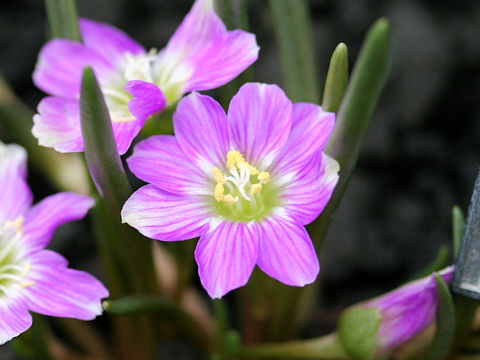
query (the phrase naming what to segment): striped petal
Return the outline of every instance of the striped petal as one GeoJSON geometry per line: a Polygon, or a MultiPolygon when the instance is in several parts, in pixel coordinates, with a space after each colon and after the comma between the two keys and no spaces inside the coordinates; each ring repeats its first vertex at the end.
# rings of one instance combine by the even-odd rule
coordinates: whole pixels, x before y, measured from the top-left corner
{"type": "Polygon", "coordinates": [[[258,250],[258,236],[256,227],[254,223],[246,223],[227,221],[214,226],[207,232],[203,234],[198,243],[195,252],[195,258],[199,268],[198,272],[203,286],[212,298],[220,298],[231,290],[244,286],[247,282],[255,266],[258,250]]]}
{"type": "Polygon", "coordinates": [[[263,220],[259,225],[259,251],[257,264],[266,274],[278,280],[287,285],[298,286],[302,286],[314,282],[319,272],[319,262],[310,238],[305,228],[284,214],[280,212],[263,220]]]}
{"type": "Polygon", "coordinates": [[[167,241],[174,241],[190,239],[201,235],[211,216],[212,216],[209,203],[204,203],[200,197],[175,195],[164,191],[152,185],[146,185],[135,192],[125,203],[121,212],[122,221],[135,228],[144,235],[150,238],[167,241]]]}

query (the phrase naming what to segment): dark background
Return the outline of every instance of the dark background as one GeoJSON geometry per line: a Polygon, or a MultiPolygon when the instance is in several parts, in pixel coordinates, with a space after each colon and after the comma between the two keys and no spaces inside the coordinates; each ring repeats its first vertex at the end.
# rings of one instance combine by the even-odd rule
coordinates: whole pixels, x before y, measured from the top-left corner
{"type": "MultiPolygon", "coordinates": [[[[373,118],[357,168],[329,232],[322,259],[322,274],[327,310],[333,313],[350,303],[372,296],[398,285],[433,260],[440,245],[451,243],[451,207],[457,203],[466,211],[475,177],[480,163],[479,89],[480,85],[480,2],[463,0],[451,1],[396,0],[392,1],[357,0],[311,0],[310,4],[319,79],[323,85],[330,55],[338,42],[345,42],[349,48],[350,64],[354,62],[367,29],[378,17],[387,16],[392,24],[392,56],[391,67],[385,89],[373,118]]],[[[31,77],[37,54],[45,40],[45,17],[42,0],[0,0],[0,70],[21,98],[34,108],[43,95],[32,84],[31,77]]],[[[129,0],[80,0],[78,4],[80,16],[110,23],[124,30],[144,46],[162,48],[191,6],[192,1],[129,0]]],[[[256,81],[282,84],[280,62],[267,1],[249,1],[250,31],[254,32],[261,48],[259,59],[253,66],[256,81]]],[[[51,245],[69,258],[73,267],[88,269],[98,274],[98,268],[92,255],[93,240],[83,222],[62,226],[51,245]]],[[[37,174],[31,173],[29,179],[38,200],[54,192],[37,174]]]]}

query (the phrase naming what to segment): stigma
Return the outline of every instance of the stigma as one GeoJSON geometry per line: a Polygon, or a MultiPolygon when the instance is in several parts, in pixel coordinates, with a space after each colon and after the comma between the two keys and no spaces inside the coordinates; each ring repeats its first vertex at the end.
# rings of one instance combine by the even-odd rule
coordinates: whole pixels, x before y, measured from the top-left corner
{"type": "Polygon", "coordinates": [[[224,202],[228,204],[236,204],[241,199],[252,201],[257,195],[261,193],[264,184],[267,184],[270,180],[270,176],[268,172],[259,170],[254,166],[248,163],[239,151],[234,150],[228,152],[226,156],[226,165],[227,171],[224,173],[219,167],[214,167],[212,171],[216,183],[214,191],[214,197],[217,202],[224,202]]]}

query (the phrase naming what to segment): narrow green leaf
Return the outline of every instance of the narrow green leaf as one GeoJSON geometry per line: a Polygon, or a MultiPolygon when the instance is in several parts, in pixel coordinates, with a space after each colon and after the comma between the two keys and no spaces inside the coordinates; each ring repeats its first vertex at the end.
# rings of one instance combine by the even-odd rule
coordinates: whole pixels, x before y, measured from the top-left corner
{"type": "MultiPolygon", "coordinates": [[[[215,0],[216,11],[222,19],[229,30],[240,29],[247,31],[249,30],[248,11],[247,13],[248,3],[246,0],[215,0]]],[[[253,69],[255,65],[254,64],[244,71],[231,81],[218,89],[220,96],[220,101],[223,107],[227,110],[231,99],[238,91],[243,84],[253,81],[253,69]]]]}
{"type": "Polygon", "coordinates": [[[322,106],[325,111],[332,112],[338,112],[342,100],[348,83],[348,51],[347,46],[343,43],[338,44],[333,53],[331,58],[326,80],[325,85],[322,102],[322,106]]]}
{"type": "Polygon", "coordinates": [[[366,132],[385,81],[389,62],[390,36],[390,26],[388,20],[381,18],[369,30],[355,65],[344,97],[337,116],[337,123],[333,134],[329,141],[326,152],[340,163],[340,178],[331,199],[318,220],[309,227],[312,238],[316,244],[317,251],[319,251],[332,217],[338,207],[357,162],[366,132]]]}
{"type": "Polygon", "coordinates": [[[455,312],[453,300],[448,286],[440,274],[435,274],[435,278],[439,297],[439,305],[437,313],[437,328],[435,336],[429,348],[425,357],[426,360],[442,360],[447,356],[450,350],[452,343],[455,330],[455,312]]]}
{"type": "Polygon", "coordinates": [[[343,312],[340,318],[338,326],[339,340],[345,351],[348,355],[355,359],[365,360],[373,358],[376,352],[377,346],[377,337],[381,322],[381,312],[377,307],[365,308],[353,307],[343,312]]]}
{"type": "Polygon", "coordinates": [[[412,278],[412,280],[422,278],[427,276],[446,267],[449,263],[449,257],[450,253],[448,247],[444,245],[439,248],[436,258],[427,266],[415,274],[412,278]]]}
{"type": "Polygon", "coordinates": [[[81,42],[81,34],[79,29],[77,12],[75,0],[45,0],[45,4],[46,8],[49,26],[50,38],[63,38],[81,42]]]}
{"type": "Polygon", "coordinates": [[[85,154],[89,170],[93,180],[99,192],[105,200],[112,211],[119,213],[123,204],[131,194],[131,189],[118,153],[116,144],[113,133],[112,126],[108,111],[101,91],[92,68],[87,66],[84,71],[82,80],[81,97],[81,124],[85,147],[85,154]]]}
{"type": "Polygon", "coordinates": [[[319,91],[318,80],[310,20],[308,10],[307,1],[303,0],[270,0],[269,4],[272,11],[276,34],[280,50],[281,55],[284,85],[287,94],[293,102],[310,102],[317,103],[319,100],[319,91]]]}
{"type": "Polygon", "coordinates": [[[455,205],[452,209],[452,223],[453,239],[454,259],[456,259],[458,255],[460,248],[463,234],[465,226],[465,217],[460,207],[455,205]]]}

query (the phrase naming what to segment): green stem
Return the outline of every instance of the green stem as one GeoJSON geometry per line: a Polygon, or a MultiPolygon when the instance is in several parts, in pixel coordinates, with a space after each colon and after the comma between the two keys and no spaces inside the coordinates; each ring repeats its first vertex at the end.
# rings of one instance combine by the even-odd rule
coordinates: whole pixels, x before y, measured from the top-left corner
{"type": "Polygon", "coordinates": [[[311,27],[311,22],[308,13],[307,1],[303,0],[270,0],[269,3],[272,11],[276,34],[281,54],[284,85],[287,94],[293,102],[310,102],[317,103],[319,100],[319,90],[317,73],[311,27]]]}
{"type": "Polygon", "coordinates": [[[136,295],[113,300],[108,300],[103,302],[103,306],[105,311],[111,314],[118,315],[129,315],[152,314],[160,315],[163,320],[168,319],[175,323],[175,327],[186,333],[200,349],[206,352],[209,348],[210,340],[200,323],[189,314],[181,309],[174,303],[165,299],[154,296],[144,295],[136,295]]]}
{"type": "Polygon", "coordinates": [[[271,359],[283,359],[287,358],[304,359],[348,359],[339,342],[336,334],[331,334],[320,338],[302,341],[279,343],[263,344],[244,347],[239,350],[234,354],[233,358],[271,359]]]}

